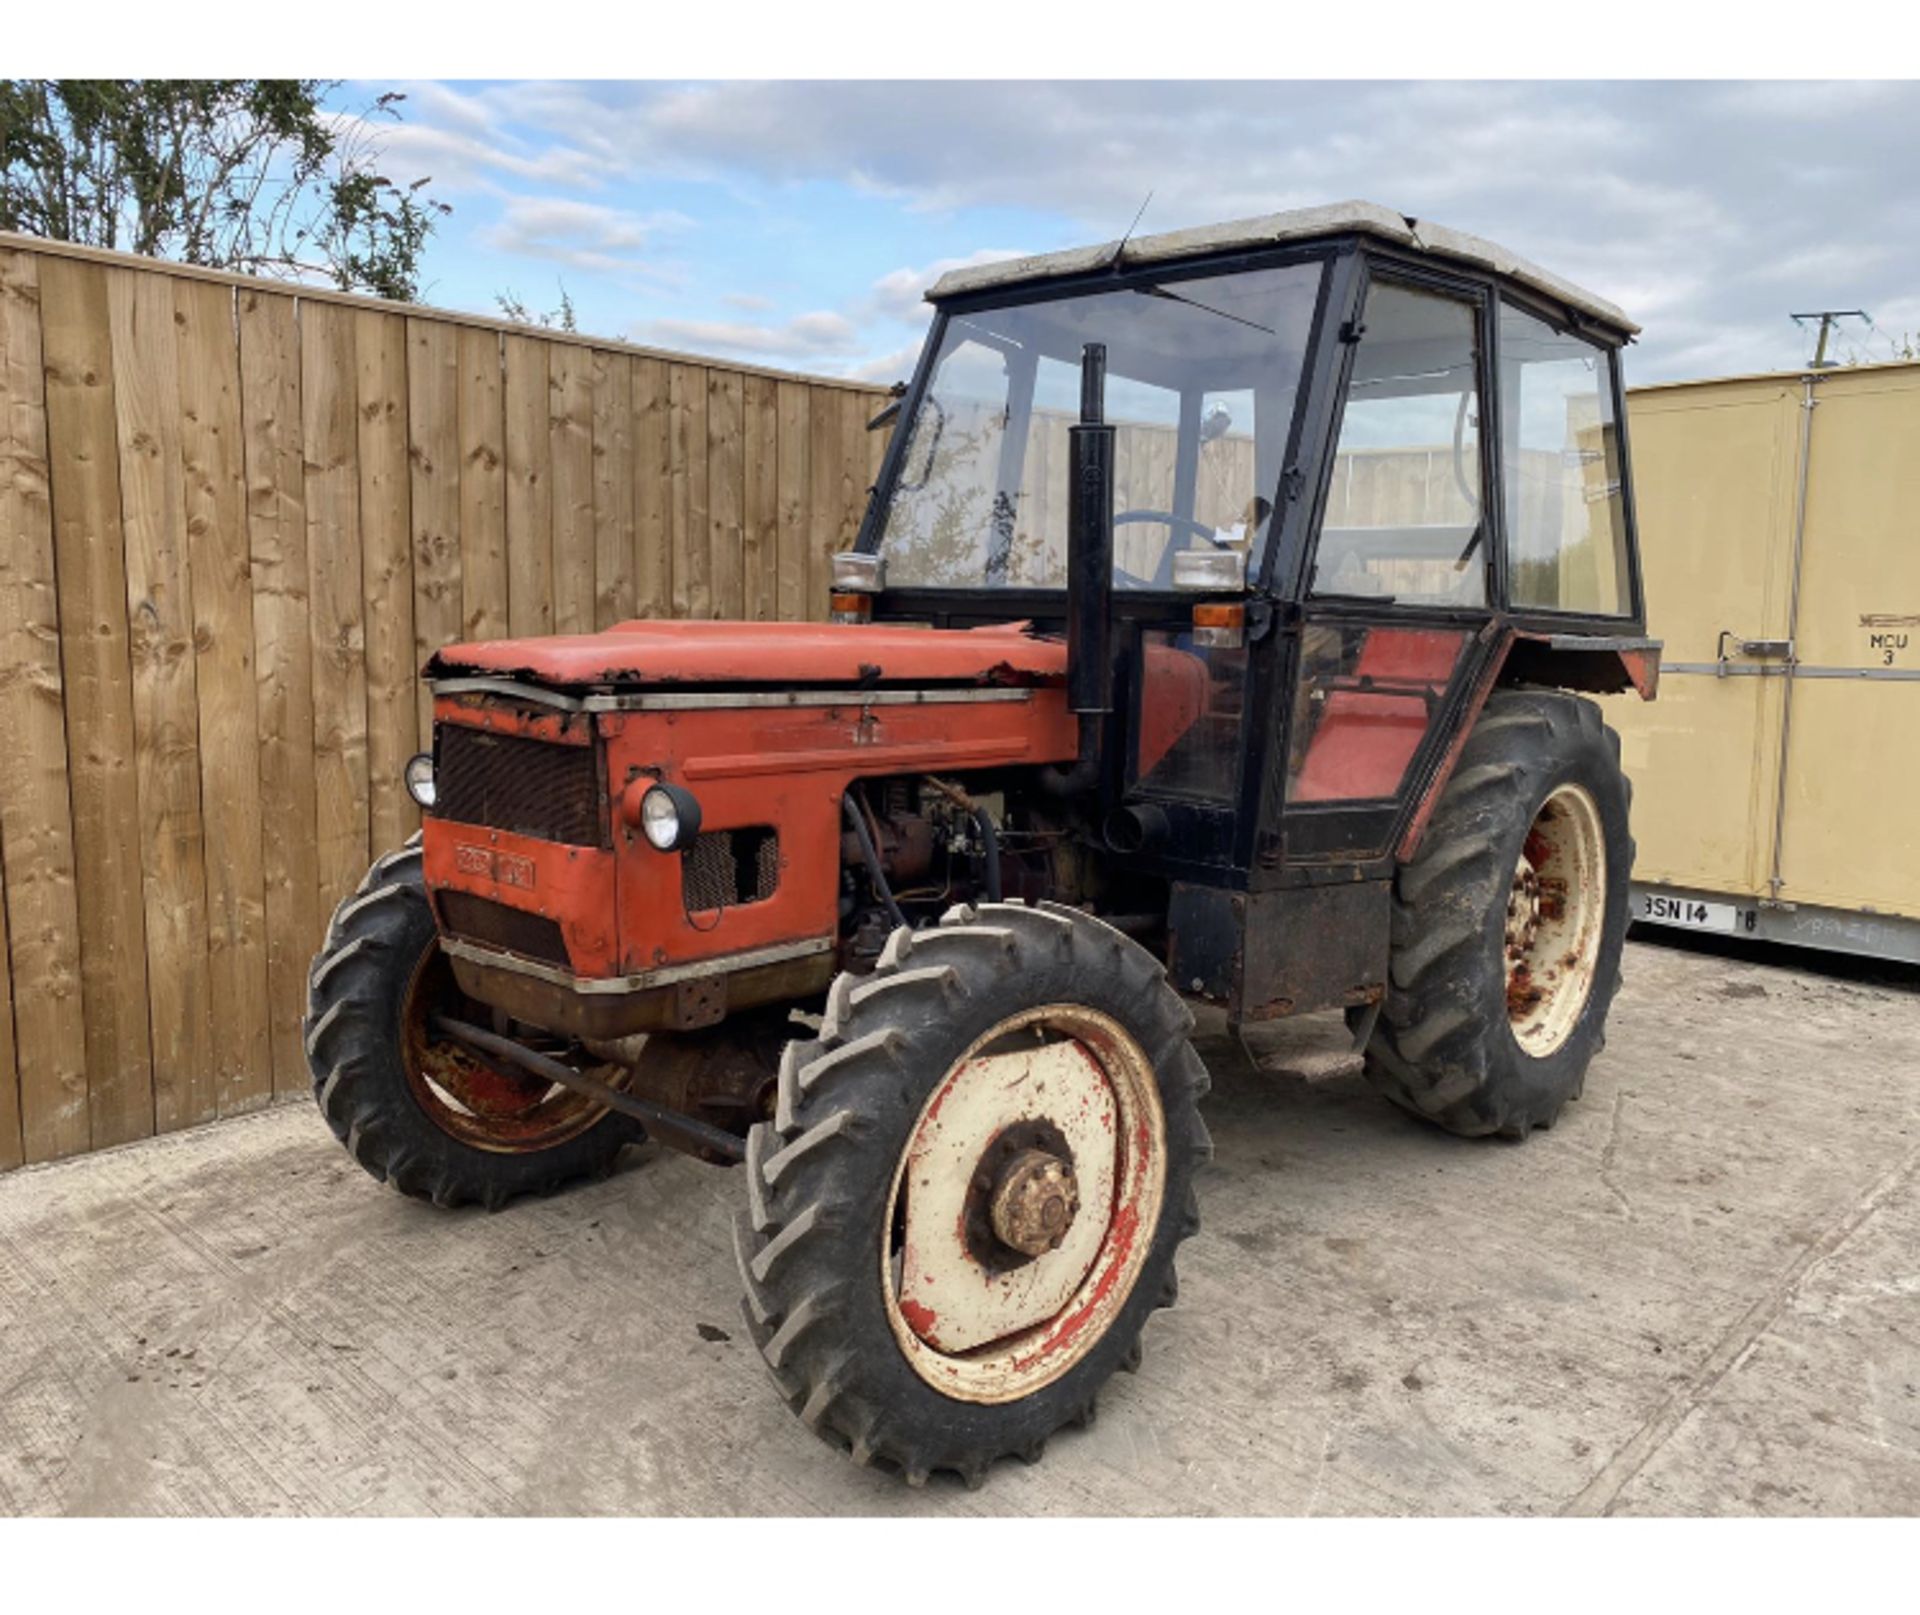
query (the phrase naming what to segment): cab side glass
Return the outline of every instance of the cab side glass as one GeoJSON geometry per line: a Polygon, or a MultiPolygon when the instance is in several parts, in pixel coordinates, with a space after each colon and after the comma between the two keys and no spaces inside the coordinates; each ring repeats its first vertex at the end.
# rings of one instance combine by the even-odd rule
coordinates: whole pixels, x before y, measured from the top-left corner
{"type": "Polygon", "coordinates": [[[1468,637],[1465,629],[1312,623],[1304,629],[1290,738],[1288,804],[1292,806],[1389,799],[1399,795],[1407,773],[1457,671],[1468,637]]]}
{"type": "Polygon", "coordinates": [[[1508,538],[1509,599],[1511,607],[1614,616],[1630,610],[1624,503],[1610,353],[1505,303],[1500,312],[1499,343],[1505,447],[1505,515],[1508,538]]]}
{"type": "Polygon", "coordinates": [[[1312,594],[1386,599],[1396,603],[1478,607],[1486,602],[1476,310],[1466,301],[1389,282],[1375,282],[1368,292],[1312,575],[1312,594]]]}

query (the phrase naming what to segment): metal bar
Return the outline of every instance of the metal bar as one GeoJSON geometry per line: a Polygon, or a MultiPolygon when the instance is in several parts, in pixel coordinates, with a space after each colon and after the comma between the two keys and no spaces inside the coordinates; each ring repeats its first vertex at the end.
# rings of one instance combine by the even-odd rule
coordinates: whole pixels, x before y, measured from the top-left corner
{"type": "Polygon", "coordinates": [[[676,1133],[696,1147],[719,1154],[732,1164],[745,1159],[745,1143],[739,1137],[654,1103],[629,1095],[573,1068],[514,1041],[459,1020],[436,1016],[430,1024],[433,1031],[492,1059],[503,1060],[532,1075],[570,1089],[641,1122],[657,1132],[676,1133]]]}
{"type": "Polygon", "coordinates": [[[433,695],[495,694],[551,706],[564,711],[580,711],[582,706],[581,700],[555,691],[505,678],[475,676],[435,679],[430,686],[433,695]]]}
{"type": "MultiPolygon", "coordinates": [[[[1795,679],[1844,679],[1906,681],[1920,681],[1920,669],[1846,667],[1842,666],[1815,666],[1793,663],[1790,671],[1795,679]]],[[[1725,665],[1714,663],[1663,663],[1661,669],[1662,675],[1689,674],[1723,677],[1786,677],[1790,670],[1788,665],[1725,665]]]]}
{"type": "Polygon", "coordinates": [[[835,945],[832,937],[812,938],[720,955],[618,977],[580,977],[563,968],[537,962],[453,936],[441,936],[440,948],[455,958],[540,979],[584,996],[633,993],[718,974],[726,974],[828,951],[835,945]]]}
{"type": "Polygon", "coordinates": [[[1808,497],[1812,417],[1816,404],[1814,389],[1817,377],[1804,376],[1796,506],[1787,628],[1788,651],[1784,669],[1786,684],[1782,698],[1782,712],[1769,883],[1770,899],[1778,901],[1783,884],[1784,819],[1788,790],[1794,678],[1797,659],[1797,635],[1808,497]]]}
{"type": "Polygon", "coordinates": [[[1033,700],[1034,691],[1027,687],[952,688],[948,689],[827,689],[750,692],[667,692],[627,695],[597,695],[585,697],[581,704],[586,711],[661,711],[760,708],[834,707],[1025,702],[1033,700]]]}
{"type": "Polygon", "coordinates": [[[632,694],[599,694],[576,698],[535,685],[502,678],[466,677],[434,680],[431,686],[434,695],[494,694],[548,705],[560,710],[594,712],[707,710],[741,708],[777,708],[1025,702],[1033,700],[1034,690],[1029,687],[981,687],[893,689],[829,689],[758,691],[667,691],[632,694]]]}

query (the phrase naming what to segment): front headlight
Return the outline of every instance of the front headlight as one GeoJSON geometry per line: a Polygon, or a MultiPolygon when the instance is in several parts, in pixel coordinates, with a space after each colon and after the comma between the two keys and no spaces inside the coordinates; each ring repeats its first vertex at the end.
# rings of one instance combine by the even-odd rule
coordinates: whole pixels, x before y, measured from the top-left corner
{"type": "Polygon", "coordinates": [[[643,834],[657,850],[670,851],[690,844],[699,831],[701,815],[698,800],[683,788],[657,783],[646,791],[640,802],[640,817],[643,834]]]}
{"type": "Polygon", "coordinates": [[[421,753],[412,757],[404,767],[403,778],[408,794],[423,808],[430,809],[435,805],[436,791],[433,759],[431,753],[421,753]]]}

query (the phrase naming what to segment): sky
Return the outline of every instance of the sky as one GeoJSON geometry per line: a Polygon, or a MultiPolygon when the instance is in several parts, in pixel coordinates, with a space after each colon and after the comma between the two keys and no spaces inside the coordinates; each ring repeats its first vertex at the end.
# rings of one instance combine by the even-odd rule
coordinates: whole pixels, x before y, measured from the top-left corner
{"type": "Polygon", "coordinates": [[[564,284],[584,332],[793,370],[888,381],[905,378],[928,324],[922,292],[947,266],[1115,239],[1148,198],[1143,234],[1356,197],[1488,237],[1619,304],[1646,329],[1626,360],[1631,384],[1799,366],[1813,342],[1788,316],[1807,309],[1865,308],[1874,323],[1847,322],[1835,347],[1841,357],[1892,358],[1902,337],[1920,338],[1920,216],[1910,172],[1920,141],[1920,84],[1673,82],[725,82],[721,83],[349,82],[334,100],[349,109],[390,88],[405,92],[403,121],[381,132],[383,169],[398,180],[430,176],[430,192],[453,207],[425,254],[424,301],[493,313],[498,292],[551,311],[564,284]]]}

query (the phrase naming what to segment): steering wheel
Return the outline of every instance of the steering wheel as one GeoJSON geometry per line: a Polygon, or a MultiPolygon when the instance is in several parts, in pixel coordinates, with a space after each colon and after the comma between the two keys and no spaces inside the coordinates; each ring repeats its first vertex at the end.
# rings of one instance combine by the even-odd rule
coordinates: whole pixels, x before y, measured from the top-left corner
{"type": "Polygon", "coordinates": [[[1176,549],[1174,540],[1181,530],[1200,537],[1216,547],[1221,547],[1214,526],[1169,512],[1142,508],[1118,513],[1113,520],[1114,527],[1152,521],[1169,527],[1169,536],[1152,579],[1142,578],[1118,567],[1115,573],[1130,586],[1145,589],[1166,589],[1171,587],[1172,564],[1176,549]]]}

